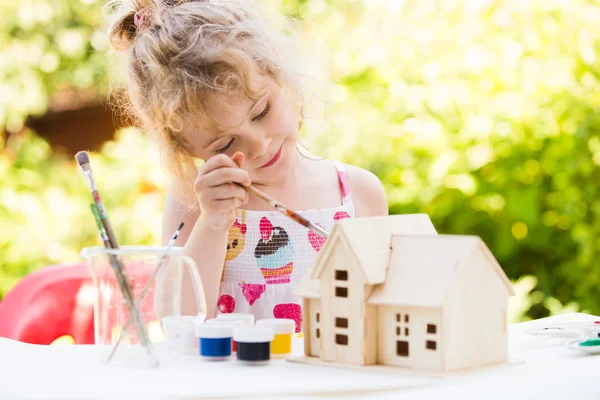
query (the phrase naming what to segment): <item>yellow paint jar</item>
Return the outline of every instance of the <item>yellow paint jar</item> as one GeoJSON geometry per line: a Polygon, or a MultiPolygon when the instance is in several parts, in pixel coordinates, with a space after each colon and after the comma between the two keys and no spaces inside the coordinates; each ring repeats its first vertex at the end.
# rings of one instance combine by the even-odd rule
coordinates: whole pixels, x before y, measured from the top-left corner
{"type": "Polygon", "coordinates": [[[275,318],[270,319],[262,319],[257,321],[256,325],[268,326],[272,328],[274,332],[274,339],[271,343],[271,355],[275,358],[280,358],[288,356],[292,350],[292,338],[295,332],[295,321],[291,319],[275,318]]]}

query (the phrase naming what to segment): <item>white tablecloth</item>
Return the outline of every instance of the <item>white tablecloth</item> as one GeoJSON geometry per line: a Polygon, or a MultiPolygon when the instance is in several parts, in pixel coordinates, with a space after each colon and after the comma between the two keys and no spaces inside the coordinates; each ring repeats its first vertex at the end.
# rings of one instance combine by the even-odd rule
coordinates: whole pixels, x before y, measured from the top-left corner
{"type": "MultiPolygon", "coordinates": [[[[274,397],[279,398],[335,397],[357,399],[545,399],[600,399],[600,355],[594,356],[580,353],[539,337],[527,335],[521,331],[527,323],[510,326],[510,358],[525,360],[521,364],[487,369],[472,373],[440,378],[410,376],[397,373],[369,372],[350,369],[300,364],[274,359],[268,366],[258,367],[243,366],[234,361],[216,363],[189,359],[161,369],[136,369],[101,365],[94,346],[37,346],[0,338],[0,399],[30,399],[34,398],[79,399],[95,398],[162,399],[274,397]]],[[[569,315],[570,320],[597,318],[584,314],[569,315]]],[[[301,352],[299,345],[294,351],[301,352]]]]}

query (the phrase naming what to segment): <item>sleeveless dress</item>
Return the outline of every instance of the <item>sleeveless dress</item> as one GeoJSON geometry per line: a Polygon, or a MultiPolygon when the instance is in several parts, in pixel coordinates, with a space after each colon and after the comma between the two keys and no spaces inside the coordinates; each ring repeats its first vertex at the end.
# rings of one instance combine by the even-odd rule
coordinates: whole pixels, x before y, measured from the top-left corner
{"type": "MultiPolygon", "coordinates": [[[[293,294],[294,289],[305,276],[315,259],[325,240],[320,236],[276,211],[258,211],[238,209],[237,218],[233,226],[229,230],[226,258],[222,275],[217,308],[219,313],[253,313],[256,319],[269,318],[289,318],[295,320],[297,333],[301,331],[302,323],[301,299],[293,294]]],[[[354,217],[354,208],[347,184],[344,163],[334,162],[339,180],[342,204],[338,207],[297,211],[302,215],[330,232],[336,220],[354,217]]]]}

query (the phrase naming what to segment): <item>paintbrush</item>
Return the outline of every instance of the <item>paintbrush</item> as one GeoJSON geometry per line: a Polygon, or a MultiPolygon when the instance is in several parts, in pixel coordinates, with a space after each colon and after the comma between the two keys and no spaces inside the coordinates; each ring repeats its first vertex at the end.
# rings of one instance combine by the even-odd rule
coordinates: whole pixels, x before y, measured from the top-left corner
{"type": "MultiPolygon", "coordinates": [[[[146,348],[150,358],[152,366],[158,366],[158,361],[154,355],[153,348],[139,308],[135,299],[130,281],[126,275],[120,261],[116,255],[108,252],[108,256],[119,286],[122,293],[130,314],[133,319],[136,332],[141,343],[146,348]]],[[[110,250],[119,248],[118,244],[108,217],[107,213],[96,186],[87,152],[81,151],[76,154],[75,158],[80,166],[89,188],[94,202],[91,206],[105,248],[110,250]]]]}
{"type": "Polygon", "coordinates": [[[273,208],[278,211],[287,216],[291,219],[318,234],[324,238],[329,238],[329,232],[296,212],[284,206],[284,205],[267,194],[258,189],[253,186],[245,186],[239,183],[235,183],[238,185],[249,191],[269,204],[273,208]]]}
{"type": "MultiPolygon", "coordinates": [[[[174,245],[175,241],[180,233],[184,223],[182,222],[179,226],[174,234],[169,241],[166,248],[165,253],[164,253],[148,281],[145,286],[140,297],[140,302],[143,302],[151,285],[154,281],[162,268],[167,264],[170,251],[174,245]]],[[[133,321],[131,317],[130,317],[127,322],[107,359],[107,362],[110,362],[116,351],[119,345],[133,321]]]]}
{"type": "MultiPolygon", "coordinates": [[[[253,186],[245,186],[238,182],[232,182],[248,191],[250,191],[258,197],[262,199],[271,207],[303,226],[325,238],[329,238],[329,232],[301,215],[285,206],[281,203],[262,191],[253,186]]],[[[241,165],[236,162],[239,166],[241,165]]]]}

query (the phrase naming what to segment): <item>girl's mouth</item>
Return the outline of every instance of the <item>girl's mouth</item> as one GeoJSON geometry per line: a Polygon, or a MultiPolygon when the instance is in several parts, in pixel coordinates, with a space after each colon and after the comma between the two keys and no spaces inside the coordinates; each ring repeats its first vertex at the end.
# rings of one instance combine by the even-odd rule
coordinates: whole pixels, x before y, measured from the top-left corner
{"type": "Polygon", "coordinates": [[[271,160],[259,168],[265,168],[269,167],[273,165],[280,159],[282,150],[282,149],[283,144],[279,149],[277,153],[275,154],[271,160]]]}

